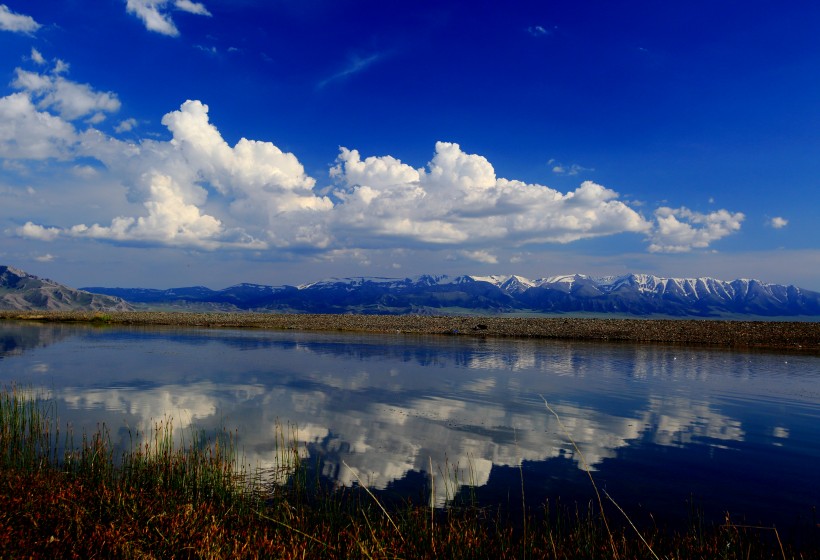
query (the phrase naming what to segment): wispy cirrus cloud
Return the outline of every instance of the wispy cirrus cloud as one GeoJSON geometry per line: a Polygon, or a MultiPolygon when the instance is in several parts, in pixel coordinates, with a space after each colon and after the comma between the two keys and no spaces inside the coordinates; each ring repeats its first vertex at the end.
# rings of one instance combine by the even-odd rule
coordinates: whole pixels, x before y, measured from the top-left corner
{"type": "Polygon", "coordinates": [[[179,36],[179,32],[168,10],[173,9],[196,15],[211,16],[210,12],[203,4],[189,0],[176,0],[172,3],[168,0],[126,0],[126,11],[133,14],[142,20],[147,30],[174,37],[179,36]]]}
{"type": "Polygon", "coordinates": [[[548,36],[553,34],[554,28],[547,28],[541,25],[535,25],[527,28],[527,32],[534,37],[543,37],[548,36]]]}
{"type": "Polygon", "coordinates": [[[176,0],[174,4],[177,9],[183,11],[193,14],[199,15],[210,16],[212,15],[204,5],[200,3],[194,2],[190,0],[176,0]]]}
{"type": "Polygon", "coordinates": [[[575,176],[585,172],[592,172],[596,170],[593,168],[588,168],[575,163],[570,164],[568,165],[561,163],[554,159],[550,159],[547,164],[551,167],[551,171],[556,174],[561,175],[575,176]]]}
{"type": "Polygon", "coordinates": [[[352,56],[347,64],[342,70],[319,82],[316,87],[317,90],[323,89],[329,84],[333,82],[345,79],[351,76],[362,72],[385,57],[385,53],[375,53],[364,57],[352,56]]]}
{"type": "Polygon", "coordinates": [[[20,33],[31,34],[38,30],[41,26],[33,17],[26,15],[13,12],[4,4],[0,4],[0,30],[20,33]]]}

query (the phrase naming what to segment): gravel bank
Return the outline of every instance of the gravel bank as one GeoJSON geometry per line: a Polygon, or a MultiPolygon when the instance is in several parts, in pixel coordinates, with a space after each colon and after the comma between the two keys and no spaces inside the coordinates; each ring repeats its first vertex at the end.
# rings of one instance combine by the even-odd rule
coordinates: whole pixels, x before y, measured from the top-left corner
{"type": "Polygon", "coordinates": [[[0,311],[0,319],[58,322],[82,322],[133,325],[162,325],[187,327],[286,329],[307,330],[433,334],[443,335],[624,341],[716,346],[734,348],[759,348],[782,349],[820,354],[820,322],[777,322],[755,321],[605,319],[559,318],[439,317],[403,315],[399,316],[217,313],[131,312],[38,312],[0,311]]]}

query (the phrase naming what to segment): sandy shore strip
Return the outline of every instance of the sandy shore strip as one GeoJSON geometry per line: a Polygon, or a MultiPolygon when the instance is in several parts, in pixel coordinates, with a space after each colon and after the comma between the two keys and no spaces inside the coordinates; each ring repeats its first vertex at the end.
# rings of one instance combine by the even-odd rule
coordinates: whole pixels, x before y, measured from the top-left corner
{"type": "Polygon", "coordinates": [[[567,318],[520,318],[473,316],[365,315],[343,315],[232,313],[143,312],[80,312],[0,311],[0,319],[48,322],[81,322],[129,325],[225,328],[252,328],[286,330],[431,334],[466,336],[563,339],[704,345],[731,348],[768,348],[820,354],[820,322],[777,322],[755,321],[607,319],[567,318]]]}

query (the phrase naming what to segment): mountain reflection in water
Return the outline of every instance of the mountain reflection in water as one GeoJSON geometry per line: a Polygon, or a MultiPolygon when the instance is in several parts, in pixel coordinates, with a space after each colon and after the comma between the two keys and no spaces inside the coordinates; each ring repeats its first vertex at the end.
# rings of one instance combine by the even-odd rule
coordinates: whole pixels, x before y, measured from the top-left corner
{"type": "Polygon", "coordinates": [[[126,329],[0,322],[0,380],[47,392],[56,402],[61,423],[92,431],[104,421],[117,444],[129,445],[129,431],[149,432],[156,421],[171,417],[180,441],[194,430],[238,429],[239,444],[249,464],[271,469],[277,462],[277,428],[297,435],[300,452],[340,485],[351,485],[358,479],[377,489],[417,496],[430,490],[410,485],[432,474],[441,479],[455,467],[459,480],[435,484],[434,503],[441,506],[466,484],[485,502],[520,500],[522,475],[529,504],[557,498],[587,500],[591,489],[583,465],[592,470],[596,482],[627,508],[673,517],[686,515],[693,503],[718,518],[726,509],[754,523],[769,524],[807,516],[820,500],[815,474],[820,466],[820,391],[820,358],[813,356],[721,351],[665,346],[435,337],[226,330],[126,329]],[[545,399],[561,421],[547,410],[545,399]]]}

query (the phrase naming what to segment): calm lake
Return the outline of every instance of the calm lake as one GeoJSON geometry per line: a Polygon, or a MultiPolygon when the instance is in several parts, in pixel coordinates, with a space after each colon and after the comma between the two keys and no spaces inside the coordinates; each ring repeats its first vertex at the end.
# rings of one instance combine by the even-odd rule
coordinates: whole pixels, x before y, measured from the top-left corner
{"type": "Polygon", "coordinates": [[[487,504],[520,509],[522,498],[532,507],[547,500],[586,505],[594,495],[587,472],[638,523],[685,524],[694,510],[714,521],[729,513],[735,523],[785,527],[815,524],[820,488],[820,357],[807,355],[726,351],[658,345],[598,344],[567,341],[519,341],[437,336],[334,334],[287,331],[159,329],[26,324],[0,321],[0,385],[14,383],[46,393],[56,404],[61,425],[70,423],[76,433],[95,430],[103,422],[111,429],[113,442],[129,447],[129,431],[148,432],[156,421],[171,417],[180,439],[200,430],[235,429],[247,462],[262,469],[275,465],[277,429],[297,435],[302,452],[321,473],[342,486],[361,481],[390,495],[430,500],[431,471],[435,481],[434,503],[443,507],[457,492],[487,504]]]}

